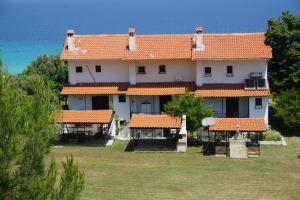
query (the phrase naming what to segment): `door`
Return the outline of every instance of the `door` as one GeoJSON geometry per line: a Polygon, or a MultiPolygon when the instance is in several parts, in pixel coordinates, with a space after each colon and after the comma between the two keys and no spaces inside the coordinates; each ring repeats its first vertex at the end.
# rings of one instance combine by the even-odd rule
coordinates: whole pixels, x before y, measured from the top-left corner
{"type": "Polygon", "coordinates": [[[160,108],[160,112],[163,112],[164,110],[164,105],[170,101],[172,100],[172,96],[168,95],[164,96],[159,96],[160,108]]]}
{"type": "Polygon", "coordinates": [[[145,113],[148,114],[152,113],[152,104],[147,102],[145,102],[141,104],[141,113],[145,113]]]}
{"type": "Polygon", "coordinates": [[[92,109],[95,110],[104,110],[109,109],[109,96],[93,96],[92,99],[92,109]]]}
{"type": "Polygon", "coordinates": [[[226,117],[239,117],[239,98],[226,98],[226,117]]]}

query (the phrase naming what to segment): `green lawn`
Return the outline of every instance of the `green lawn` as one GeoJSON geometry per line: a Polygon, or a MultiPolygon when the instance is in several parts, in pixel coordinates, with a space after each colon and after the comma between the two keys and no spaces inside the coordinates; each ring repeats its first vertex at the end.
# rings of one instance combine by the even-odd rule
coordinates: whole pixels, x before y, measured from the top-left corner
{"type": "Polygon", "coordinates": [[[52,148],[51,153],[59,160],[64,159],[66,155],[73,154],[81,169],[84,170],[86,183],[85,189],[81,195],[82,199],[131,199],[135,200],[154,199],[248,199],[300,199],[300,137],[291,137],[286,139],[289,146],[266,146],[262,147],[262,155],[258,158],[250,158],[242,160],[238,159],[231,159],[223,157],[205,157],[200,154],[200,148],[189,148],[188,153],[145,153],[123,152],[125,143],[117,142],[111,148],[89,147],[74,147],[52,148]]]}

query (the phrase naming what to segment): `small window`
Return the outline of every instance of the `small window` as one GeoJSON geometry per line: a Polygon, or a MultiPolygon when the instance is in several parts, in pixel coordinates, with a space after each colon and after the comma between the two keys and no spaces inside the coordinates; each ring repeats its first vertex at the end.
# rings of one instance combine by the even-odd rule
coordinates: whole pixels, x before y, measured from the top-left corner
{"type": "Polygon", "coordinates": [[[212,76],[211,71],[211,67],[205,67],[205,72],[204,76],[207,77],[211,77],[212,76]]]}
{"type": "Polygon", "coordinates": [[[226,76],[228,77],[232,77],[233,75],[233,66],[227,66],[227,72],[226,76]]]}
{"type": "Polygon", "coordinates": [[[261,109],[262,107],[262,98],[255,98],[255,108],[257,109],[261,109]]]}
{"type": "Polygon", "coordinates": [[[121,103],[126,102],[126,96],[124,95],[119,95],[119,102],[121,103]]]}
{"type": "Polygon", "coordinates": [[[101,72],[101,65],[96,65],[95,68],[96,73],[97,72],[101,72]]]}
{"type": "Polygon", "coordinates": [[[140,66],[136,68],[138,69],[137,72],[139,74],[145,74],[146,73],[145,70],[145,66],[140,66]]]}
{"type": "Polygon", "coordinates": [[[83,69],[82,70],[82,66],[77,66],[76,69],[76,73],[82,73],[83,69]]]}
{"type": "Polygon", "coordinates": [[[160,65],[159,68],[159,74],[165,74],[166,72],[166,66],[164,65],[160,65]]]}

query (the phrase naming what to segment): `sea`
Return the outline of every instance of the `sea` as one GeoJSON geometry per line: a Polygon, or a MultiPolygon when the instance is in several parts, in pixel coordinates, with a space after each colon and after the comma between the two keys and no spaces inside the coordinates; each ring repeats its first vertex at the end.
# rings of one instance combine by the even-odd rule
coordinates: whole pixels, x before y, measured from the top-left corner
{"type": "Polygon", "coordinates": [[[271,18],[277,18],[281,15],[282,11],[288,11],[296,15],[300,16],[300,0],[0,0],[0,56],[11,74],[18,74],[40,54],[54,55],[60,54],[65,37],[67,29],[74,29],[76,34],[100,34],[105,33],[109,34],[126,33],[129,27],[137,27],[137,34],[172,33],[193,33],[196,26],[203,26],[206,33],[251,32],[265,32],[267,25],[267,20],[271,18]]]}

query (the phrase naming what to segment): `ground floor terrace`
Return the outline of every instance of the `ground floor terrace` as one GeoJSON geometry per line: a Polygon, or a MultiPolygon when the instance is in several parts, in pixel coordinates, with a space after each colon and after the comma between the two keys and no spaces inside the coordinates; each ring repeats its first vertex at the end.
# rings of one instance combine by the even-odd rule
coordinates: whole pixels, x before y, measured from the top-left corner
{"type": "Polygon", "coordinates": [[[114,117],[114,114],[112,110],[63,110],[61,111],[57,111],[56,115],[56,119],[58,126],[60,140],[57,142],[62,143],[91,144],[104,144],[108,140],[112,139],[116,133],[116,125],[114,117]]]}
{"type": "Polygon", "coordinates": [[[159,153],[123,152],[128,141],[116,141],[111,148],[96,148],[77,146],[72,146],[56,148],[52,147],[46,161],[51,161],[52,155],[56,159],[59,169],[63,169],[60,161],[64,161],[66,156],[72,154],[80,169],[84,171],[85,177],[85,186],[80,199],[100,199],[104,200],[115,199],[122,199],[126,200],[133,199],[145,200],[154,199],[188,199],[192,200],[205,199],[228,199],[232,200],[249,199],[281,200],[284,199],[298,199],[300,187],[300,172],[299,168],[300,160],[300,137],[285,137],[288,146],[261,146],[261,156],[247,159],[229,159],[224,157],[206,156],[202,156],[202,148],[198,146],[194,147],[190,146],[186,153],[159,153]]]}
{"type": "Polygon", "coordinates": [[[222,156],[243,158],[260,155],[260,142],[263,137],[263,133],[268,129],[264,122],[263,118],[212,118],[214,124],[210,126],[205,126],[204,129],[201,140],[203,141],[203,155],[215,155],[222,156]]]}
{"type": "Polygon", "coordinates": [[[107,84],[84,84],[68,86],[63,87],[62,95],[67,97],[66,103],[69,110],[94,110],[113,109],[121,121],[130,121],[131,115],[136,113],[151,114],[159,114],[163,112],[164,106],[167,103],[172,100],[172,95],[180,95],[186,93],[187,89],[197,96],[204,98],[204,103],[212,108],[215,117],[255,118],[264,118],[266,125],[268,122],[268,97],[270,93],[269,89],[259,90],[246,90],[242,84],[207,84],[197,88],[193,83],[188,82],[186,83],[148,83],[133,85],[119,84],[115,83],[107,84]]]}
{"type": "Polygon", "coordinates": [[[169,151],[186,152],[187,146],[186,116],[178,117],[166,115],[163,114],[161,115],[137,114],[133,114],[130,122],[128,126],[130,129],[130,141],[127,146],[126,150],[141,151],[169,151]]]}

